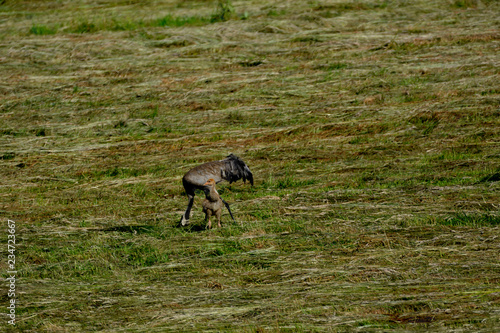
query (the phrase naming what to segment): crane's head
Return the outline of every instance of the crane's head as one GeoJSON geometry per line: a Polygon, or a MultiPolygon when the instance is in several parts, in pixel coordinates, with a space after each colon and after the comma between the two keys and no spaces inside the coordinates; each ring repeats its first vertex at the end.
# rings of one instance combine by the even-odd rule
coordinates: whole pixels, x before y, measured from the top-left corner
{"type": "Polygon", "coordinates": [[[207,182],[202,185],[207,186],[214,186],[216,183],[214,179],[213,178],[209,178],[207,182]]]}

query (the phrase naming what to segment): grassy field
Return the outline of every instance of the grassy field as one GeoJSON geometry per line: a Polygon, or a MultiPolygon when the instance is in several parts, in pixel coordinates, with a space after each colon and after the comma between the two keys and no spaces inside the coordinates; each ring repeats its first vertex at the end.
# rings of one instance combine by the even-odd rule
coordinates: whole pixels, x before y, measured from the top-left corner
{"type": "Polygon", "coordinates": [[[8,283],[2,282],[0,331],[47,332],[191,332],[200,331],[255,332],[437,331],[458,332],[496,332],[500,327],[500,2],[492,0],[428,0],[210,1],[152,0],[10,1],[0,1],[0,236],[0,276],[8,278],[7,219],[16,221],[16,326],[7,325],[8,283]],[[205,230],[200,195],[196,198],[190,228],[177,227],[188,200],[182,188],[181,175],[197,164],[226,157],[231,152],[241,157],[254,173],[255,185],[220,183],[219,191],[232,207],[237,224],[223,211],[223,229],[205,230]]]}

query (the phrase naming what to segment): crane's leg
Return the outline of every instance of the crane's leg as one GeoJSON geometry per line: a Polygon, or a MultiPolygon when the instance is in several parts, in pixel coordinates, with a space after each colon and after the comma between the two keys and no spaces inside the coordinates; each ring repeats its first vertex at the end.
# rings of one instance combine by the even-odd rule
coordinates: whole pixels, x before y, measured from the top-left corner
{"type": "Polygon", "coordinates": [[[183,226],[185,226],[190,223],[189,222],[190,212],[194,202],[194,195],[188,194],[188,198],[189,200],[187,208],[185,212],[182,216],[180,221],[180,225],[183,226]]]}
{"type": "Polygon", "coordinates": [[[231,217],[234,223],[235,222],[236,222],[230,209],[229,205],[225,200],[221,198],[222,201],[226,207],[229,212],[231,217]]]}
{"type": "Polygon", "coordinates": [[[211,222],[210,217],[211,219],[212,211],[209,209],[207,209],[206,213],[205,222],[208,218],[208,224],[206,225],[206,229],[211,229],[211,222]]]}
{"type": "Polygon", "coordinates": [[[216,211],[216,216],[218,223],[218,227],[221,228],[221,213],[222,209],[218,209],[220,210],[216,211]]]}

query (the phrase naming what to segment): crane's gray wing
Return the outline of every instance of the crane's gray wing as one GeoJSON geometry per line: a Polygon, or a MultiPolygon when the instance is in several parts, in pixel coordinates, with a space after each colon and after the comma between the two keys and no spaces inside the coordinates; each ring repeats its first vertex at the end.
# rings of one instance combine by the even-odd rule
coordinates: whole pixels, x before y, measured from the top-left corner
{"type": "Polygon", "coordinates": [[[221,161],[212,161],[199,165],[187,172],[184,176],[184,180],[193,185],[200,188],[204,187],[203,184],[205,184],[210,178],[214,179],[217,183],[223,180],[222,173],[222,168],[224,167],[224,163],[221,161]]]}
{"type": "Polygon", "coordinates": [[[232,183],[242,178],[245,183],[248,179],[250,182],[253,186],[253,175],[248,167],[243,160],[236,156],[231,153],[228,157],[220,162],[226,163],[222,169],[222,178],[232,183]]]}
{"type": "Polygon", "coordinates": [[[210,178],[214,179],[216,183],[226,180],[231,183],[241,179],[245,182],[247,179],[253,186],[253,175],[247,165],[238,157],[232,154],[226,157],[228,158],[218,161],[208,162],[195,167],[189,171],[184,175],[183,182],[197,188],[203,188],[203,184],[210,178]]]}

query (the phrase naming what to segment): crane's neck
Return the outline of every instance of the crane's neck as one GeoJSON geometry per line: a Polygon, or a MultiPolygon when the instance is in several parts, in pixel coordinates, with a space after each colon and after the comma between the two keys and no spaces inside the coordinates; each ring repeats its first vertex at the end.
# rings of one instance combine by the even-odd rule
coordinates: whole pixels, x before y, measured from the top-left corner
{"type": "Polygon", "coordinates": [[[218,193],[215,188],[215,186],[211,185],[213,186],[208,186],[208,191],[205,192],[206,196],[207,199],[211,201],[218,201],[220,197],[218,193]]]}

